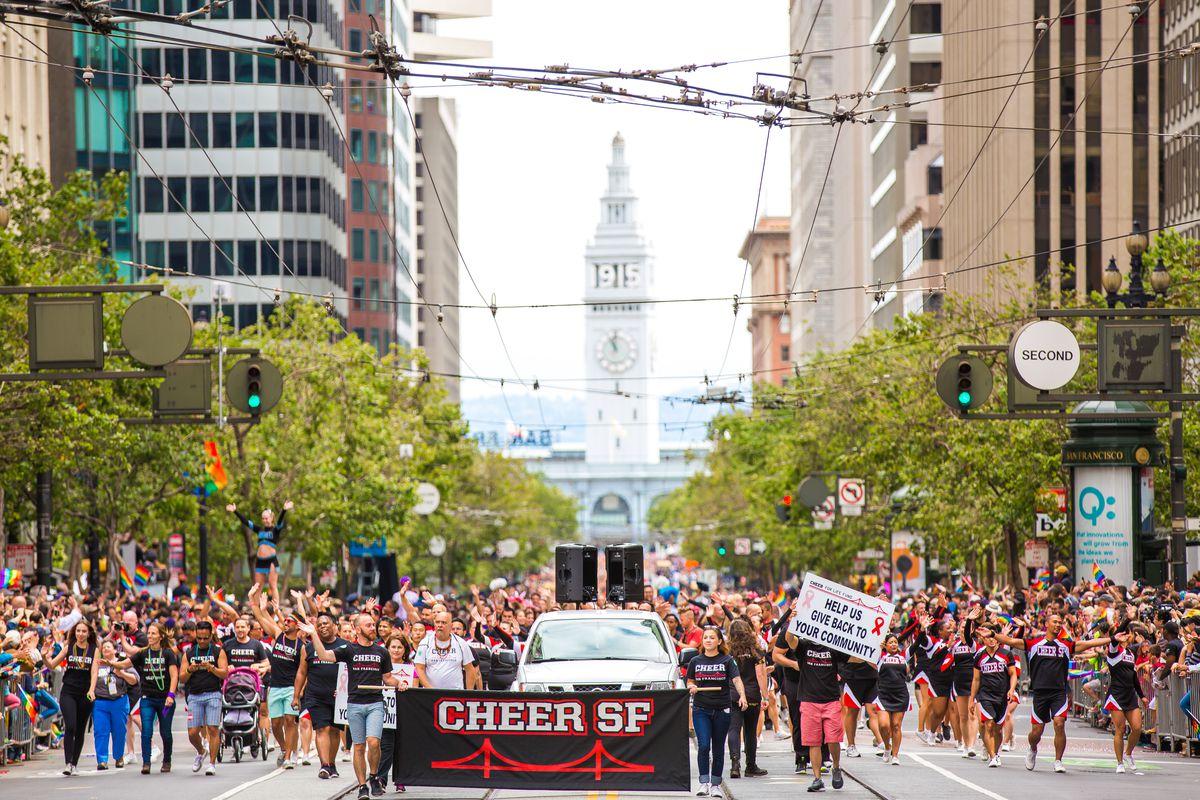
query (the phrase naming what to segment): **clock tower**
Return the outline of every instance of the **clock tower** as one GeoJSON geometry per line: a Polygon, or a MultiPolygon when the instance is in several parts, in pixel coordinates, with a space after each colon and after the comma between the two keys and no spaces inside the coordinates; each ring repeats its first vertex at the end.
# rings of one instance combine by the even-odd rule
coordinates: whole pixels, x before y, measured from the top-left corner
{"type": "Polygon", "coordinates": [[[650,298],[653,275],[652,253],[636,222],[637,199],[631,190],[623,137],[619,133],[613,138],[607,190],[600,200],[600,221],[585,253],[585,285],[586,317],[585,358],[588,368],[586,462],[596,464],[658,463],[659,455],[657,400],[643,396],[651,390],[647,379],[652,375],[653,346],[650,298]],[[629,398],[615,392],[633,392],[629,398]]]}

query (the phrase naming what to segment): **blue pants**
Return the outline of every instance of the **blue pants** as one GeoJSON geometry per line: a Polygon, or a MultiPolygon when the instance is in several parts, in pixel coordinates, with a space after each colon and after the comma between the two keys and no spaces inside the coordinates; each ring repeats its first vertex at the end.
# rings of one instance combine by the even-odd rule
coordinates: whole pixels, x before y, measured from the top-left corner
{"type": "Polygon", "coordinates": [[[144,764],[149,764],[151,760],[154,723],[156,717],[160,724],[160,735],[163,746],[163,762],[168,764],[172,762],[173,737],[171,726],[175,708],[175,704],[165,705],[165,699],[153,698],[143,696],[140,703],[142,760],[144,764]]]}
{"type": "Polygon", "coordinates": [[[129,705],[127,695],[116,699],[96,699],[93,708],[93,727],[97,764],[105,764],[108,760],[110,749],[110,736],[112,744],[112,755],[115,760],[122,760],[124,753],[129,705]]]}
{"type": "Polygon", "coordinates": [[[692,712],[697,748],[697,761],[700,783],[720,784],[723,772],[725,744],[731,722],[730,709],[711,709],[694,706],[692,712]]]}

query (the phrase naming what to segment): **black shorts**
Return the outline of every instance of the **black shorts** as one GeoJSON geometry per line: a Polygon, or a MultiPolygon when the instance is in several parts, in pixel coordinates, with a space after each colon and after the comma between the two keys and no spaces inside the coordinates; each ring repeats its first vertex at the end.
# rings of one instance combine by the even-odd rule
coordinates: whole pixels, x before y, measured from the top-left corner
{"type": "Polygon", "coordinates": [[[334,704],[318,701],[310,702],[306,701],[304,704],[304,709],[308,714],[311,723],[314,729],[320,729],[334,726],[335,712],[334,704]]]}
{"type": "Polygon", "coordinates": [[[256,557],[255,564],[255,572],[261,574],[269,574],[273,565],[277,570],[281,567],[276,554],[266,558],[256,557]]]}
{"type": "Polygon", "coordinates": [[[875,701],[878,695],[876,679],[854,679],[847,680],[843,688],[842,701],[844,707],[849,708],[860,709],[875,701]]]}
{"type": "Polygon", "coordinates": [[[1032,722],[1039,724],[1048,724],[1056,717],[1066,717],[1068,712],[1070,703],[1067,688],[1048,691],[1034,691],[1032,697],[1032,722]]]}
{"type": "Polygon", "coordinates": [[[1127,712],[1140,708],[1140,695],[1134,687],[1124,686],[1110,686],[1104,705],[1105,710],[1111,711],[1118,711],[1127,712]]]}
{"type": "Polygon", "coordinates": [[[1008,701],[1007,697],[999,699],[977,695],[977,700],[981,721],[990,720],[997,725],[1001,725],[1007,717],[1009,709],[1008,701]]]}
{"type": "Polygon", "coordinates": [[[929,693],[935,698],[950,697],[954,686],[954,673],[951,671],[934,668],[927,673],[929,693]]]}

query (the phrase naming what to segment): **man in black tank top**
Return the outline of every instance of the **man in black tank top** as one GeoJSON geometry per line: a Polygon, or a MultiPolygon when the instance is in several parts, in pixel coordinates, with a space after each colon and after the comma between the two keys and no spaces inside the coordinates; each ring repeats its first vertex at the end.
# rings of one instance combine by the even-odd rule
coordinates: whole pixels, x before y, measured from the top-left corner
{"type": "Polygon", "coordinates": [[[228,658],[223,648],[215,640],[212,622],[200,619],[195,628],[195,642],[183,652],[180,682],[184,688],[188,711],[188,737],[197,754],[193,764],[193,772],[199,772],[203,765],[206,741],[209,760],[206,774],[214,776],[220,745],[220,729],[222,710],[221,684],[228,671],[228,658]]]}

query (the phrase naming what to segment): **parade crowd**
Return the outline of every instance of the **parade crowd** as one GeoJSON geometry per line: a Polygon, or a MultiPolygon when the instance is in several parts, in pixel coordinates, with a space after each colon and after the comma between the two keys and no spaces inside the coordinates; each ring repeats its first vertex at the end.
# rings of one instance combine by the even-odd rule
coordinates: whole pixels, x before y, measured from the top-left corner
{"type": "MultiPolygon", "coordinates": [[[[220,761],[273,754],[281,769],[314,768],[321,779],[337,777],[340,763],[352,762],[360,798],[406,791],[399,781],[396,725],[385,726],[385,688],[509,689],[513,664],[498,653],[521,648],[537,616],[558,609],[550,577],[536,574],[511,587],[504,580],[443,596],[404,580],[392,598],[332,597],[313,588],[279,594],[271,563],[240,601],[211,586],[193,596],[184,586],[170,598],[135,592],[73,592],[65,587],[0,590],[0,611],[5,627],[0,658],[0,677],[8,677],[5,709],[23,708],[40,722],[41,745],[61,752],[63,776],[77,772],[88,738],[94,740],[95,770],[137,768],[143,774],[170,773],[181,750],[194,773],[215,774],[220,761]],[[186,713],[188,743],[174,743],[171,728],[176,713],[186,713]],[[345,708],[334,702],[339,664],[346,664],[345,708]]],[[[677,574],[654,576],[638,609],[659,614],[686,662],[682,675],[690,691],[701,795],[719,795],[729,761],[728,778],[759,778],[758,744],[764,736],[791,740],[796,774],[813,773],[809,791],[843,787],[842,759],[869,755],[895,766],[904,747],[953,747],[964,757],[997,769],[1014,743],[1013,715],[1023,698],[1033,705],[1022,766],[1032,770],[1049,761],[1054,772],[1063,772],[1071,681],[1079,681],[1096,714],[1112,731],[1115,772],[1136,772],[1135,747],[1155,728],[1156,694],[1168,676],[1200,674],[1200,574],[1186,587],[1064,582],[1062,573],[1034,589],[978,591],[968,583],[900,596],[878,664],[851,658],[788,632],[798,587],[721,592],[677,574]],[[901,729],[906,714],[917,714],[917,743],[906,741],[901,729]]]]}

